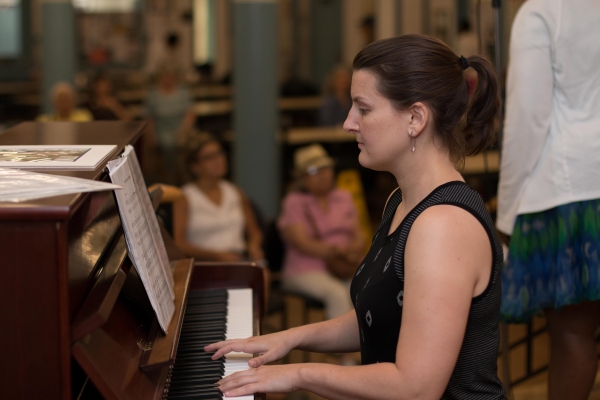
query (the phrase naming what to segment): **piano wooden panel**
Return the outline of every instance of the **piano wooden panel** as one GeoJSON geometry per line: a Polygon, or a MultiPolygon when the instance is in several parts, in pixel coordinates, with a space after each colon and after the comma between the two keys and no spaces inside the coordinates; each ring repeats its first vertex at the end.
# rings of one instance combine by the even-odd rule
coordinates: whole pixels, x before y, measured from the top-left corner
{"type": "MultiPolygon", "coordinates": [[[[113,193],[96,192],[58,196],[19,203],[0,203],[0,318],[3,328],[0,333],[0,359],[3,363],[0,384],[3,398],[25,398],[71,399],[71,323],[94,281],[98,261],[121,225],[115,226],[113,193]]],[[[90,123],[32,123],[18,125],[0,134],[0,145],[67,144],[116,144],[119,153],[126,144],[139,144],[145,123],[98,122],[90,123]]],[[[105,179],[103,166],[93,171],[54,171],[50,173],[90,179],[105,179]]]]}
{"type": "MultiPolygon", "coordinates": [[[[74,361],[81,366],[104,397],[118,399],[161,398],[169,368],[175,354],[181,321],[180,317],[174,319],[174,329],[165,337],[156,327],[156,321],[140,281],[127,256],[116,205],[111,191],[58,196],[20,203],[0,203],[0,319],[3,328],[0,332],[0,397],[14,399],[75,399],[82,387],[73,374],[74,361]]],[[[0,134],[0,145],[57,144],[117,144],[119,154],[126,144],[133,144],[139,157],[142,149],[140,140],[146,124],[139,122],[93,122],[89,123],[24,123],[0,134]]],[[[185,303],[185,292],[206,288],[232,288],[251,287],[254,291],[254,331],[259,334],[260,317],[264,310],[263,270],[251,263],[232,265],[213,263],[200,263],[191,268],[188,260],[188,272],[177,278],[180,311],[185,303]]],[[[103,166],[94,171],[54,171],[50,173],[100,180],[107,179],[103,166]]],[[[169,237],[164,237],[170,256],[178,255],[169,237]]]]}

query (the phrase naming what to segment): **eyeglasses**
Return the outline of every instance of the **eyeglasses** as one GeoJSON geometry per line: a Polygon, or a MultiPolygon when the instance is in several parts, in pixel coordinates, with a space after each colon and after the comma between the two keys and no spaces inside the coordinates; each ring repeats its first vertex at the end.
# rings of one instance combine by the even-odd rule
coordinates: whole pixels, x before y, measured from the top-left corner
{"type": "Polygon", "coordinates": [[[312,176],[316,175],[319,171],[329,169],[333,169],[333,167],[331,166],[318,167],[316,166],[309,166],[306,171],[306,175],[308,175],[312,176]]]}
{"type": "Polygon", "coordinates": [[[220,150],[215,152],[214,152],[203,155],[197,158],[198,162],[202,162],[209,161],[222,157],[226,156],[225,155],[224,151],[220,150]]]}

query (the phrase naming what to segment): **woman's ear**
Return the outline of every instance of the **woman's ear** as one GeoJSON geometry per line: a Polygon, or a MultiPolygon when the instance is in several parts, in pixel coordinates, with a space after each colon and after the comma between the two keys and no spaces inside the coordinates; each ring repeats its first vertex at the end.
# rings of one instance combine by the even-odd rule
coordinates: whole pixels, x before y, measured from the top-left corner
{"type": "Polygon", "coordinates": [[[410,114],[411,118],[409,125],[409,128],[412,133],[412,137],[415,137],[425,130],[429,120],[429,109],[424,103],[420,102],[416,102],[408,110],[410,114]]]}

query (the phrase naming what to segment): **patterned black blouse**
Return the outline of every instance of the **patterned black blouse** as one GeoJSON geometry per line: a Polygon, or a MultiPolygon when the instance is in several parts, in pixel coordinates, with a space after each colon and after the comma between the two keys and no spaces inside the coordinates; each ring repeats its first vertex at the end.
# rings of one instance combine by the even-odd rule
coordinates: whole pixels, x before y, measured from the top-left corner
{"type": "Polygon", "coordinates": [[[387,236],[394,214],[403,197],[398,189],[389,200],[380,226],[375,236],[370,250],[357,271],[351,285],[351,294],[357,316],[360,331],[362,363],[395,362],[396,350],[401,324],[404,295],[404,252],[408,234],[415,219],[428,207],[441,204],[455,205],[464,209],[476,217],[485,228],[495,252],[490,281],[483,293],[472,300],[464,340],[453,372],[442,399],[504,399],[505,391],[497,375],[497,357],[499,342],[499,310],[501,298],[501,290],[499,274],[503,259],[501,246],[496,236],[492,220],[479,194],[463,182],[455,181],[439,186],[407,214],[405,218],[394,232],[387,236]]]}

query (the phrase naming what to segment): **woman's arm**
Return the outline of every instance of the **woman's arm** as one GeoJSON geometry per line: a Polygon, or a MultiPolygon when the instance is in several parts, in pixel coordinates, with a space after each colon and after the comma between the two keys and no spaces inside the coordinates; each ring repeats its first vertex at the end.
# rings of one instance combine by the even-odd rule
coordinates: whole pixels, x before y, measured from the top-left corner
{"type": "Polygon", "coordinates": [[[308,255],[324,259],[330,257],[334,254],[335,248],[334,246],[317,239],[310,237],[306,231],[305,227],[299,223],[293,223],[282,228],[282,234],[287,241],[295,248],[299,251],[308,255]]]}
{"type": "Polygon", "coordinates": [[[429,208],[418,217],[411,229],[405,250],[405,289],[402,322],[396,353],[396,362],[349,367],[319,364],[297,364],[281,366],[263,366],[229,376],[220,382],[220,388],[229,396],[258,392],[287,391],[304,389],[330,399],[439,399],[444,392],[456,363],[463,340],[472,298],[484,291],[489,280],[492,261],[492,252],[488,236],[479,222],[467,212],[457,207],[444,205],[429,208]]]}
{"type": "Polygon", "coordinates": [[[186,111],[182,120],[177,130],[176,135],[176,141],[179,146],[184,146],[190,137],[192,130],[195,126],[196,116],[193,106],[189,106],[186,111]]]}
{"type": "Polygon", "coordinates": [[[216,261],[241,261],[241,255],[233,253],[213,251],[199,247],[191,243],[186,239],[186,235],[188,220],[188,203],[185,197],[185,195],[173,203],[173,235],[176,246],[187,256],[196,258],[201,260],[216,261]]]}
{"type": "Polygon", "coordinates": [[[259,260],[264,259],[264,256],[262,248],[263,240],[263,236],[258,224],[255,214],[247,197],[241,189],[237,188],[241,196],[243,211],[245,219],[245,231],[247,239],[247,245],[249,258],[252,260],[259,260]]]}
{"type": "Polygon", "coordinates": [[[524,4],[515,18],[512,28],[510,46],[510,62],[507,79],[506,117],[504,123],[499,183],[498,186],[497,229],[507,235],[511,234],[525,189],[544,149],[550,130],[553,98],[554,82],[551,47],[551,34],[548,30],[548,24],[531,4],[524,4]]]}

